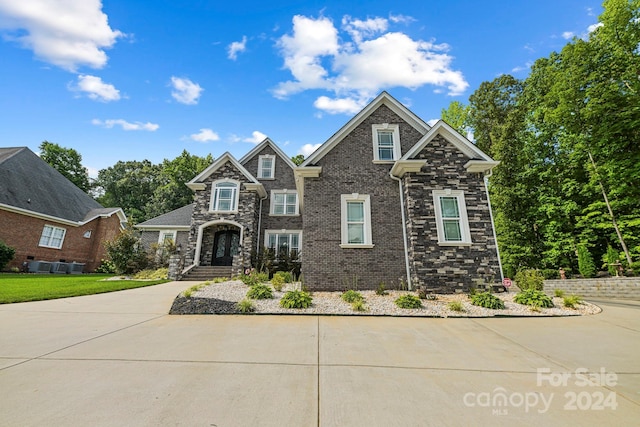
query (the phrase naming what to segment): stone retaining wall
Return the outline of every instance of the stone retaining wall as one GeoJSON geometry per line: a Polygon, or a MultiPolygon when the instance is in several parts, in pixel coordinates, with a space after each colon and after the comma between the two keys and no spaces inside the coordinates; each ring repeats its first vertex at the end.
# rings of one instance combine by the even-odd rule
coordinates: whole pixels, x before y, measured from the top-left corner
{"type": "Polygon", "coordinates": [[[608,277],[610,278],[586,279],[554,280],[545,280],[544,284],[544,288],[547,293],[552,294],[556,288],[564,291],[566,295],[576,294],[582,297],[596,297],[626,299],[640,299],[640,278],[636,277],[608,277]]]}

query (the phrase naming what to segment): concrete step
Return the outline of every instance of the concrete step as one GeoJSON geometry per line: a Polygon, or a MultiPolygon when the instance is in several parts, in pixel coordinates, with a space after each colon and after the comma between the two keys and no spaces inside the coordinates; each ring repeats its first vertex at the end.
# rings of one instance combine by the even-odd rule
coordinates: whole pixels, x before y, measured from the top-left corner
{"type": "Polygon", "coordinates": [[[232,266],[199,266],[194,268],[181,278],[182,281],[203,281],[210,280],[215,278],[224,277],[231,277],[232,273],[232,266]]]}

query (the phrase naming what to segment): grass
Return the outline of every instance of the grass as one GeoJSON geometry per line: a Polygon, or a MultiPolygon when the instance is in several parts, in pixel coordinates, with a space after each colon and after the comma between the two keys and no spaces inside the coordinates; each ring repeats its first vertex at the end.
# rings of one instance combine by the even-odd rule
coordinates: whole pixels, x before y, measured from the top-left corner
{"type": "Polygon", "coordinates": [[[133,280],[120,280],[100,281],[113,276],[112,274],[91,274],[69,275],[43,274],[4,274],[0,275],[0,304],[45,300],[110,292],[148,286],[168,282],[168,280],[139,281],[133,280]]]}

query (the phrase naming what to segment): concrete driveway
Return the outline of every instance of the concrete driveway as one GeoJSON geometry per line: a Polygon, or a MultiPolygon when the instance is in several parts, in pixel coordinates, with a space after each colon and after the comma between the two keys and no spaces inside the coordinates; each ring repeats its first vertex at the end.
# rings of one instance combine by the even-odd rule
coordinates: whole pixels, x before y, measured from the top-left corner
{"type": "Polygon", "coordinates": [[[292,316],[170,316],[166,314],[175,295],[193,283],[178,282],[107,294],[0,306],[0,426],[457,426],[480,425],[615,426],[638,425],[640,418],[640,302],[602,301],[603,314],[577,318],[450,319],[292,316]]]}

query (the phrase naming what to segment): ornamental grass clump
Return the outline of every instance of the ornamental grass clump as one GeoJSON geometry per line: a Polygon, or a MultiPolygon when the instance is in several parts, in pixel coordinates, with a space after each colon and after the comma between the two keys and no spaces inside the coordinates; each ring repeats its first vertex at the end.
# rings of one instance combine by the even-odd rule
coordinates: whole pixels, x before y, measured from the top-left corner
{"type": "Polygon", "coordinates": [[[285,293],[280,302],[281,307],[286,308],[291,308],[302,309],[310,307],[312,304],[312,299],[311,295],[307,292],[302,290],[292,290],[285,293]]]}
{"type": "Polygon", "coordinates": [[[514,298],[514,302],[521,304],[539,308],[550,308],[554,306],[552,299],[543,292],[531,289],[528,289],[517,294],[514,298]]]}
{"type": "Polygon", "coordinates": [[[481,293],[477,293],[471,296],[470,296],[472,304],[478,306],[491,309],[505,309],[504,303],[502,300],[489,292],[483,292],[481,293]]]}
{"type": "Polygon", "coordinates": [[[582,301],[580,297],[576,295],[571,295],[563,297],[563,305],[568,308],[575,309],[577,305],[582,303],[582,301]]]}
{"type": "Polygon", "coordinates": [[[407,309],[417,309],[422,307],[422,302],[420,298],[414,295],[408,294],[404,294],[406,295],[402,295],[395,300],[395,304],[400,308],[407,309]]]}
{"type": "Polygon", "coordinates": [[[236,309],[241,313],[245,314],[250,313],[255,311],[255,307],[253,303],[249,300],[245,298],[237,303],[236,305],[236,309]]]}
{"type": "Polygon", "coordinates": [[[460,301],[452,301],[448,303],[447,306],[449,309],[450,310],[456,312],[463,312],[465,311],[463,305],[460,301]]]}

